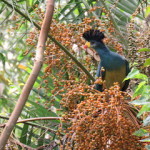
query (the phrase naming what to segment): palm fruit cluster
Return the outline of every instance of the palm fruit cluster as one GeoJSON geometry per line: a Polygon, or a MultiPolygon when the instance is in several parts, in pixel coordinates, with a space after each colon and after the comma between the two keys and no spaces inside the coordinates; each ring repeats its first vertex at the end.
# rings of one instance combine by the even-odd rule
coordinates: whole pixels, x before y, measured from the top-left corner
{"type": "Polygon", "coordinates": [[[72,103],[74,106],[74,102],[79,99],[81,99],[82,95],[84,100],[77,104],[75,109],[70,110],[64,117],[65,122],[71,123],[70,127],[66,131],[67,133],[65,137],[65,141],[61,147],[61,149],[71,150],[73,148],[77,150],[87,150],[85,149],[94,150],[144,150],[144,144],[140,142],[140,138],[132,134],[140,127],[140,123],[138,119],[133,111],[134,109],[127,102],[127,100],[130,96],[126,93],[122,92],[117,84],[116,84],[109,89],[104,91],[105,92],[100,92],[92,90],[90,86],[88,87],[81,87],[72,90],[73,95],[72,97],[70,91],[66,94],[69,96],[63,99],[64,103],[72,103]],[[80,88],[80,92],[79,89],[80,88]]]}

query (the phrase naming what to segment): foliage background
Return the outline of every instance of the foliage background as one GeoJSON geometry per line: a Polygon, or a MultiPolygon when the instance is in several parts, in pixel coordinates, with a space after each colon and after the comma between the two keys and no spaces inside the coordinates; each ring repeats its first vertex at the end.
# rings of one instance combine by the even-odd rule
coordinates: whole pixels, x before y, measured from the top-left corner
{"type": "MultiPolygon", "coordinates": [[[[129,93],[134,93],[130,91],[135,91],[133,97],[137,100],[132,103],[142,106],[139,116],[150,111],[149,96],[150,87],[149,86],[149,76],[150,72],[149,51],[150,45],[149,40],[150,36],[149,27],[149,15],[150,9],[149,0],[117,0],[119,1],[111,0],[104,1],[102,0],[63,0],[65,1],[56,0],[55,10],[53,24],[51,28],[50,37],[47,43],[45,54],[45,61],[39,77],[32,90],[28,101],[19,119],[46,117],[60,117],[62,114],[62,106],[60,105],[61,95],[64,91],[60,91],[66,84],[67,80],[73,80],[77,83],[81,83],[92,84],[87,75],[82,71],[80,64],[76,64],[62,49],[66,49],[82,64],[87,68],[88,72],[95,76],[97,61],[95,57],[88,54],[83,48],[84,41],[81,36],[84,31],[90,28],[97,28],[106,32],[107,38],[106,42],[111,49],[114,50],[128,58],[134,69],[128,78],[134,78],[129,89],[129,93]],[[138,99],[136,96],[143,95],[138,99]]],[[[35,26],[41,25],[45,9],[45,0],[11,0],[10,2],[2,0],[0,6],[0,79],[0,123],[2,124],[6,122],[14,107],[23,86],[28,76],[31,71],[34,59],[35,49],[39,32],[35,26]]],[[[57,130],[61,127],[62,123],[58,120],[41,120],[28,123],[21,123],[17,124],[14,133],[16,140],[21,147],[25,147],[25,145],[36,148],[48,144],[52,147],[57,149],[59,144],[59,138],[57,130]],[[22,146],[20,143],[26,144],[22,146]]],[[[149,117],[145,117],[145,126],[149,125],[149,117]]],[[[143,135],[147,134],[147,130],[143,129],[139,132],[143,135]]],[[[69,82],[66,87],[70,86],[69,82]]]]}

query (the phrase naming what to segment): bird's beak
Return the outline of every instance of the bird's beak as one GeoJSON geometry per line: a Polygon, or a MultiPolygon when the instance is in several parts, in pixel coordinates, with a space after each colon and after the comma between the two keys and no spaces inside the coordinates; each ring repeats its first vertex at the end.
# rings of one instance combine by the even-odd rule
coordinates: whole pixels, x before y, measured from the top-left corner
{"type": "Polygon", "coordinates": [[[90,47],[90,42],[86,42],[84,46],[85,49],[90,47]]]}

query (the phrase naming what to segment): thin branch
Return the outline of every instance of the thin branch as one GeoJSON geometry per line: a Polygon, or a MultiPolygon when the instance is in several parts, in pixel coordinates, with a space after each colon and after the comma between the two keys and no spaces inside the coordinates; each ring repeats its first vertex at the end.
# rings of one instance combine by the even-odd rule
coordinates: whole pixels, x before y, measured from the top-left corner
{"type": "MultiPolygon", "coordinates": [[[[54,38],[50,35],[47,36],[57,45],[72,59],[77,65],[80,69],[81,68],[82,71],[93,81],[95,81],[95,79],[89,72],[76,58],[76,57],[73,56],[68,49],[59,42],[54,38]]],[[[35,27],[40,30],[41,29],[40,26],[33,21],[26,15],[20,11],[20,10],[15,7],[14,10],[17,12],[27,20],[34,24],[35,27]]],[[[13,6],[5,0],[1,0],[11,8],[13,8],[13,6]]]]}
{"type": "Polygon", "coordinates": [[[7,120],[10,118],[0,115],[0,118],[7,120]]]}
{"type": "Polygon", "coordinates": [[[47,38],[51,22],[53,14],[54,8],[54,0],[47,0],[46,11],[45,15],[41,29],[37,46],[36,55],[34,65],[31,73],[26,83],[23,88],[22,92],[20,95],[16,105],[13,112],[12,113],[9,120],[8,121],[0,137],[0,150],[3,150],[12,131],[19,117],[26,102],[29,96],[31,90],[37,78],[42,66],[43,62],[43,57],[45,45],[47,38]]]}
{"type": "Polygon", "coordinates": [[[17,121],[17,123],[24,123],[30,121],[43,120],[61,120],[63,118],[61,117],[39,117],[37,118],[33,118],[25,119],[17,121]]]}
{"type": "Polygon", "coordinates": [[[40,150],[49,148],[50,150],[53,149],[58,146],[58,145],[59,144],[54,141],[53,141],[49,144],[43,145],[39,147],[36,148],[36,150],[40,150]]]}
{"type": "Polygon", "coordinates": [[[37,150],[34,148],[30,147],[27,145],[26,145],[15,139],[12,139],[11,137],[10,142],[11,144],[20,146],[25,149],[30,150],[37,150]]]}
{"type": "MultiPolygon", "coordinates": [[[[21,123],[21,122],[28,125],[38,128],[49,131],[49,132],[56,133],[57,131],[58,130],[54,130],[44,126],[41,126],[41,125],[30,122],[26,122],[30,120],[28,119],[23,119],[25,120],[21,120],[17,121],[17,123],[21,123]]],[[[6,120],[9,120],[9,118],[4,116],[0,115],[0,118],[2,118],[6,120]]],[[[0,125],[0,128],[4,128],[6,124],[7,123],[4,123],[0,125]]],[[[56,119],[56,117],[54,117],[54,119],[52,119],[52,116],[51,119],[47,119],[49,120],[59,120],[62,118],[59,119],[59,116],[58,119],[56,119]]],[[[35,121],[31,118],[30,117],[31,120],[29,121],[35,121]]],[[[36,119],[39,120],[41,119],[36,119]]]]}

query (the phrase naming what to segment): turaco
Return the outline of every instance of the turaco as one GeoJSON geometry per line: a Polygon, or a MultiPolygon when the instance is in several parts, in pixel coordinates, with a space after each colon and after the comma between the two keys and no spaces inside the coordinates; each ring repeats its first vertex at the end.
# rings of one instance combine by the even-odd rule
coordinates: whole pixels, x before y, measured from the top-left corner
{"type": "MultiPolygon", "coordinates": [[[[105,86],[107,89],[113,86],[114,82],[118,82],[122,91],[126,90],[129,84],[129,80],[127,80],[123,82],[124,79],[130,71],[128,61],[122,56],[112,51],[110,51],[108,47],[104,44],[103,40],[105,37],[103,33],[98,30],[90,29],[92,30],[87,31],[83,33],[83,38],[87,41],[89,42],[90,47],[91,47],[96,50],[96,51],[100,57],[100,61],[101,60],[97,70],[97,77],[102,77],[102,80],[105,80],[105,86]]],[[[100,91],[103,91],[104,89],[104,88],[102,84],[96,84],[95,88],[100,91]]]]}

